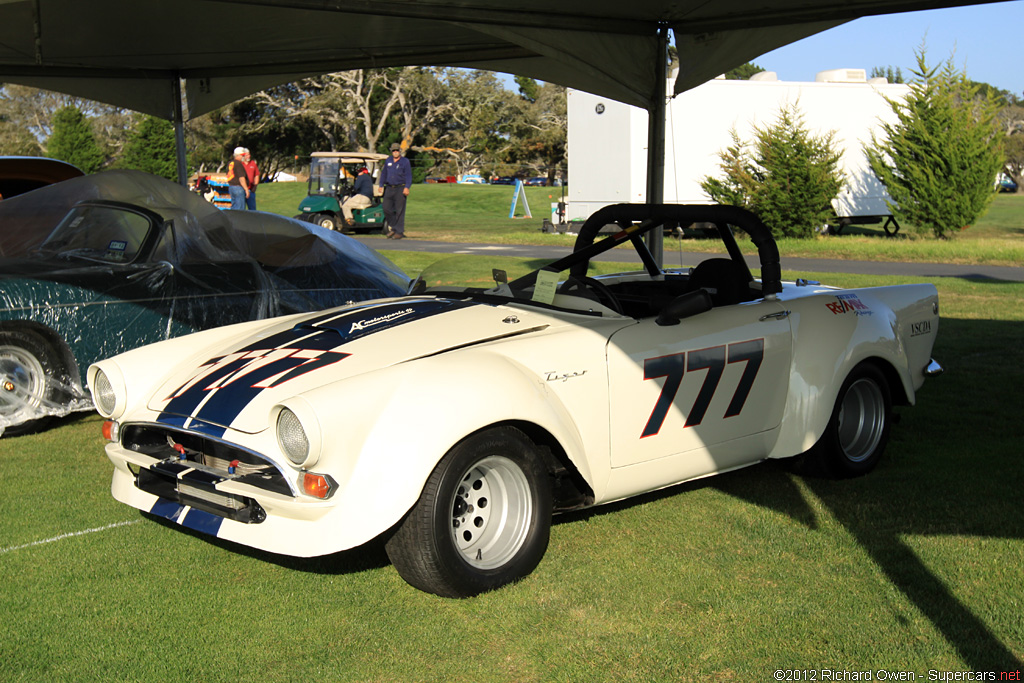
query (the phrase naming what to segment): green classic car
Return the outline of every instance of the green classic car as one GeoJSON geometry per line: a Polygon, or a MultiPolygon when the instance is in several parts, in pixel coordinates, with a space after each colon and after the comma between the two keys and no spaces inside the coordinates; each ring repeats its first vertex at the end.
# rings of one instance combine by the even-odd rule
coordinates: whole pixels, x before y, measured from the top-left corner
{"type": "Polygon", "coordinates": [[[410,279],[389,261],[351,238],[285,217],[260,212],[220,211],[194,193],[161,178],[134,171],[114,171],[71,180],[0,203],[0,430],[9,435],[35,429],[47,418],[93,407],[84,388],[84,372],[91,362],[146,344],[208,328],[292,313],[313,311],[350,302],[403,294],[410,279]],[[47,232],[38,218],[67,208],[66,216],[47,232]]]}

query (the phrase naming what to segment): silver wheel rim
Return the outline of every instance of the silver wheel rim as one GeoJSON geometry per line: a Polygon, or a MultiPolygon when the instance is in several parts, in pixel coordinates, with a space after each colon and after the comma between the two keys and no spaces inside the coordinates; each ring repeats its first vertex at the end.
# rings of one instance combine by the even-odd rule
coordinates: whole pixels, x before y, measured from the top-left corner
{"type": "Polygon", "coordinates": [[[479,461],[463,475],[451,502],[452,517],[450,527],[451,539],[463,559],[476,569],[492,569],[504,565],[514,557],[525,543],[533,513],[533,502],[527,477],[517,464],[505,457],[489,456],[479,461]]]}
{"type": "Polygon", "coordinates": [[[875,381],[861,378],[852,384],[843,399],[839,416],[838,434],[839,444],[847,459],[853,462],[861,462],[869,458],[875,451],[882,437],[885,428],[886,414],[885,400],[881,389],[875,381]]]}
{"type": "Polygon", "coordinates": [[[41,405],[45,392],[47,379],[42,365],[34,355],[19,346],[0,346],[0,417],[12,418],[24,413],[36,413],[41,405]]]}

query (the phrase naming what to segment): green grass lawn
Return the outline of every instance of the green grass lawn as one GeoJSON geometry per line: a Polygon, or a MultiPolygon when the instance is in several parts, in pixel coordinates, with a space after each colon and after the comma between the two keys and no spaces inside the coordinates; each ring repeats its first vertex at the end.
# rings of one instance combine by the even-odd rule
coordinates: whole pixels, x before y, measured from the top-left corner
{"type": "MultiPolygon", "coordinates": [[[[853,260],[904,261],[1019,266],[1024,263],[1024,195],[999,194],[977,224],[948,240],[912,237],[909,229],[903,229],[896,238],[887,238],[880,225],[850,226],[841,235],[804,240],[786,239],[778,241],[782,256],[853,260]]],[[[407,234],[413,238],[445,241],[573,246],[574,236],[541,233],[542,219],[550,216],[551,203],[559,200],[562,188],[527,187],[525,191],[533,218],[508,218],[515,188],[509,186],[426,184],[413,186],[407,209],[407,234]]],[[[304,183],[276,183],[262,186],[259,191],[259,209],[293,216],[307,191],[304,183]]],[[[718,242],[689,239],[683,248],[690,251],[717,251],[718,242]]],[[[740,241],[747,252],[756,252],[750,243],[740,241]]],[[[666,239],[666,252],[674,248],[673,239],[666,239]]],[[[523,214],[520,202],[516,215],[523,214]]]]}
{"type": "MultiPolygon", "coordinates": [[[[0,681],[453,681],[524,682],[773,681],[778,669],[839,671],[911,671],[928,681],[929,671],[1019,671],[1024,654],[1024,468],[1021,463],[1020,387],[1024,384],[1024,284],[938,279],[943,318],[934,354],[948,371],[925,384],[916,407],[902,409],[886,457],[875,472],[860,479],[838,482],[794,475],[778,464],[764,464],[556,520],[547,554],[536,571],[518,584],[468,600],[445,600],[412,589],[398,577],[379,544],[307,561],[271,555],[171,528],[113,500],[109,493],[111,465],[104,456],[98,416],[71,417],[43,433],[0,439],[0,681]]],[[[909,278],[788,273],[846,286],[911,282],[909,278]]],[[[388,254],[410,272],[414,255],[388,254]]]]}

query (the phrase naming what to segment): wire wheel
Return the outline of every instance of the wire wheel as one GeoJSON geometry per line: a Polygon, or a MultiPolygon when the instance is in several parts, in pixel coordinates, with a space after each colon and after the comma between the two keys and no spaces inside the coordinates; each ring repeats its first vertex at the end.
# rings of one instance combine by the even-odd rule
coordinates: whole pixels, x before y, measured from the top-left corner
{"type": "Polygon", "coordinates": [[[51,347],[40,335],[28,330],[0,331],[0,434],[14,435],[27,432],[39,427],[59,408],[62,394],[57,377],[60,363],[51,347]]]}
{"type": "Polygon", "coordinates": [[[47,383],[46,374],[40,361],[29,351],[19,346],[7,344],[0,346],[0,408],[0,414],[5,418],[14,419],[23,414],[36,412],[42,405],[47,383]]]}

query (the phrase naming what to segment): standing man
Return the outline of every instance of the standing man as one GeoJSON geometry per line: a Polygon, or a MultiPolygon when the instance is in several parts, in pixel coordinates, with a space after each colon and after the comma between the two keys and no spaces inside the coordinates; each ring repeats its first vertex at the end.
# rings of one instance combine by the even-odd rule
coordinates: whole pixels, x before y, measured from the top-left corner
{"type": "Polygon", "coordinates": [[[246,207],[250,210],[256,210],[256,190],[260,180],[258,165],[251,157],[249,149],[245,147],[244,161],[248,183],[249,193],[246,199],[246,207]]]}
{"type": "Polygon", "coordinates": [[[373,182],[368,170],[362,166],[354,169],[355,177],[353,184],[353,194],[345,200],[341,207],[345,223],[348,227],[354,225],[353,212],[354,209],[365,209],[372,205],[373,182]]]}
{"type": "Polygon", "coordinates": [[[380,176],[379,184],[383,189],[383,207],[386,219],[389,227],[388,238],[397,240],[405,238],[404,220],[407,197],[410,191],[412,180],[411,165],[409,161],[401,155],[401,147],[397,142],[390,146],[391,156],[386,162],[380,176]]]}
{"type": "Polygon", "coordinates": [[[245,149],[241,147],[235,147],[233,154],[233,159],[228,166],[228,177],[229,195],[231,199],[231,209],[242,210],[246,209],[246,202],[250,194],[245,165],[245,149]]]}

